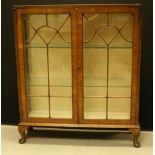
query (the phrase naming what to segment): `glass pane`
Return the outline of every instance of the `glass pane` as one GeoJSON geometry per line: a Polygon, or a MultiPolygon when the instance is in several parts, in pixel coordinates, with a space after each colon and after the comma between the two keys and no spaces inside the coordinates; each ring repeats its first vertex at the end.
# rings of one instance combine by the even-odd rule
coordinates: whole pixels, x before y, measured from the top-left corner
{"type": "Polygon", "coordinates": [[[107,82],[107,73],[106,75],[107,69],[107,54],[106,49],[94,48],[84,48],[84,66],[84,86],[106,86],[107,82]]]}
{"type": "Polygon", "coordinates": [[[129,98],[109,98],[108,107],[108,118],[111,119],[130,119],[130,105],[131,99],[129,98]]]}
{"type": "Polygon", "coordinates": [[[26,84],[27,98],[28,116],[31,117],[49,117],[49,112],[48,107],[49,105],[47,95],[48,97],[48,81],[47,66],[47,62],[46,49],[44,48],[41,49],[39,48],[38,47],[36,52],[36,48],[25,48],[25,57],[26,75],[26,84]]]}
{"type": "Polygon", "coordinates": [[[109,97],[131,97],[131,87],[109,87],[108,89],[108,93],[109,97]]]}
{"type": "Polygon", "coordinates": [[[31,117],[43,117],[47,118],[49,115],[48,109],[47,111],[49,105],[48,102],[48,97],[27,97],[28,107],[28,112],[29,110],[28,116],[31,117]]]}
{"type": "Polygon", "coordinates": [[[48,79],[47,81],[48,76],[47,71],[47,59],[46,48],[25,48],[25,54],[26,70],[26,83],[27,85],[40,86],[47,85],[48,83],[48,79]]]}
{"type": "Polygon", "coordinates": [[[102,97],[106,97],[106,89],[107,91],[106,87],[101,87],[103,86],[99,87],[101,86],[97,87],[93,86],[87,86],[89,87],[85,86],[84,89],[84,97],[93,97],[91,96],[95,97],[93,96],[102,97]]]}
{"type": "Polygon", "coordinates": [[[114,49],[116,48],[110,48],[109,53],[109,86],[131,86],[131,79],[132,63],[132,49],[130,48],[124,48],[118,49],[120,48],[114,49]]]}
{"type": "Polygon", "coordinates": [[[113,27],[117,29],[117,35],[115,36],[110,44],[110,47],[132,47],[132,38],[133,22],[133,18],[131,14],[124,13],[120,14],[116,14],[116,13],[114,14],[109,14],[109,24],[115,26],[113,27]],[[120,33],[118,32],[119,30],[120,32],[120,33]]]}
{"type": "Polygon", "coordinates": [[[107,13],[103,14],[83,14],[83,59],[84,72],[83,70],[84,78],[84,119],[88,118],[93,119],[98,118],[97,109],[99,113],[101,109],[104,111],[104,114],[102,113],[99,118],[102,119],[130,119],[131,85],[132,61],[132,47],[133,19],[132,14],[124,13],[119,14],[115,13],[107,13]],[[90,113],[89,109],[93,110],[90,113]],[[87,114],[89,111],[89,116],[87,114]]]}
{"type": "Polygon", "coordinates": [[[106,99],[104,98],[84,98],[84,118],[87,119],[105,119],[106,117],[106,99]]]}
{"type": "Polygon", "coordinates": [[[71,86],[72,84],[72,79],[71,81],[72,76],[71,67],[71,48],[50,48],[49,51],[49,60],[50,58],[49,64],[49,68],[50,70],[49,75],[50,81],[50,85],[57,86],[71,86]]]}
{"type": "Polygon", "coordinates": [[[50,87],[50,90],[51,96],[59,96],[63,95],[65,97],[71,97],[72,95],[72,91],[71,87],[61,86],[54,86],[54,85],[50,87]]]}
{"type": "Polygon", "coordinates": [[[72,98],[58,97],[51,97],[51,101],[50,112],[52,118],[71,118],[72,116],[72,98]]]}
{"type": "Polygon", "coordinates": [[[35,85],[27,85],[27,95],[30,96],[48,96],[48,88],[45,84],[45,86],[35,85]]]}
{"type": "Polygon", "coordinates": [[[28,117],[37,117],[60,118],[72,118],[72,80],[71,47],[71,31],[70,14],[38,14],[36,15],[24,15],[23,18],[24,41],[26,74],[26,86],[28,105],[28,117]]]}

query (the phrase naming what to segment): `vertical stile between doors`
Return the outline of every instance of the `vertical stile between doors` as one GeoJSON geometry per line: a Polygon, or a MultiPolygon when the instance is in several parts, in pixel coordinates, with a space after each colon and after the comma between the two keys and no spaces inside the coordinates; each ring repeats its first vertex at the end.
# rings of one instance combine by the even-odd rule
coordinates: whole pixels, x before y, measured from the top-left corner
{"type": "Polygon", "coordinates": [[[77,123],[78,123],[78,108],[79,110],[78,105],[78,77],[77,65],[78,57],[77,59],[78,51],[78,45],[77,32],[78,28],[77,21],[77,9],[74,8],[72,13],[71,16],[71,29],[72,27],[71,32],[72,32],[71,34],[72,46],[71,44],[72,48],[72,106],[73,111],[72,113],[74,122],[77,123]]]}
{"type": "Polygon", "coordinates": [[[83,17],[80,11],[80,9],[78,9],[78,36],[77,34],[78,38],[78,91],[79,105],[78,103],[79,107],[79,122],[80,124],[82,119],[83,121],[84,115],[83,99],[83,42],[82,44],[83,38],[83,17]]]}

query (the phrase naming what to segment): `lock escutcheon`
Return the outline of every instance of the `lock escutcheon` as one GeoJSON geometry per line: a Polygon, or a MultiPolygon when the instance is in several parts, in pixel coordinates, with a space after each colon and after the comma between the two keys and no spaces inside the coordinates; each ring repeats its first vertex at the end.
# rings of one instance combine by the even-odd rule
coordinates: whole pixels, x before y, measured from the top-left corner
{"type": "Polygon", "coordinates": [[[81,70],[81,65],[78,65],[78,70],[81,70]]]}

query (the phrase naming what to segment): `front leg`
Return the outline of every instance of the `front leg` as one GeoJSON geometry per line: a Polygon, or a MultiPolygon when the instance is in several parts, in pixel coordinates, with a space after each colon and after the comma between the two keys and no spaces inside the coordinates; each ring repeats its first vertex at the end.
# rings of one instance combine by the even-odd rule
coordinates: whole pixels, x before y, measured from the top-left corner
{"type": "Polygon", "coordinates": [[[140,146],[140,144],[138,140],[140,133],[140,128],[132,128],[128,129],[130,130],[133,136],[133,141],[134,147],[135,147],[139,148],[140,146]]]}
{"type": "Polygon", "coordinates": [[[28,126],[20,125],[18,126],[18,130],[21,136],[20,140],[19,138],[19,143],[22,144],[25,142],[25,132],[28,128],[28,126]]]}

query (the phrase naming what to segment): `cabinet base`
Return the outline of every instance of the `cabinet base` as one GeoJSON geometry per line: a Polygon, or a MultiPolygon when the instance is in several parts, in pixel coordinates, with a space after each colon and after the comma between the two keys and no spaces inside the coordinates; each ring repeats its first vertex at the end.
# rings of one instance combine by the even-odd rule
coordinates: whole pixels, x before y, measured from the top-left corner
{"type": "Polygon", "coordinates": [[[20,140],[19,138],[19,143],[21,144],[25,143],[26,139],[26,131],[32,131],[33,129],[33,127],[59,127],[68,128],[66,127],[71,128],[104,128],[102,129],[106,128],[106,129],[108,128],[113,129],[111,128],[123,129],[127,129],[132,133],[133,137],[133,146],[137,148],[139,148],[141,146],[138,140],[140,133],[140,129],[139,125],[99,125],[83,124],[71,124],[69,125],[65,124],[61,124],[57,125],[59,124],[42,123],[33,123],[23,122],[19,124],[18,129],[21,136],[20,140]]]}

